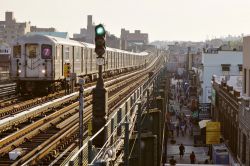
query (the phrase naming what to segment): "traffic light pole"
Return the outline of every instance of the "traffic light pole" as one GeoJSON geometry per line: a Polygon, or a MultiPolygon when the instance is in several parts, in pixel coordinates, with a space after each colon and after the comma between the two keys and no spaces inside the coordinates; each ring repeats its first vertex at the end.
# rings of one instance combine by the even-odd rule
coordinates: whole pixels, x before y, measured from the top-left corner
{"type": "MultiPolygon", "coordinates": [[[[104,84],[102,72],[102,65],[104,65],[103,61],[103,55],[105,52],[105,31],[104,27],[100,24],[95,27],[95,36],[96,34],[95,41],[95,46],[96,44],[95,51],[98,56],[97,59],[98,68],[98,72],[99,76],[97,81],[96,88],[94,88],[92,92],[93,98],[93,108],[92,117],[93,115],[92,124],[92,131],[93,135],[97,132],[106,124],[107,120],[107,112],[108,102],[107,104],[108,95],[107,91],[104,86],[104,84]]],[[[103,130],[100,134],[97,135],[93,141],[93,145],[95,145],[95,147],[100,148],[105,144],[107,137],[107,130],[103,130]]]]}
{"type": "Polygon", "coordinates": [[[103,89],[104,87],[104,82],[102,72],[102,65],[98,65],[99,67],[98,74],[98,78],[96,88],[103,89]]]}

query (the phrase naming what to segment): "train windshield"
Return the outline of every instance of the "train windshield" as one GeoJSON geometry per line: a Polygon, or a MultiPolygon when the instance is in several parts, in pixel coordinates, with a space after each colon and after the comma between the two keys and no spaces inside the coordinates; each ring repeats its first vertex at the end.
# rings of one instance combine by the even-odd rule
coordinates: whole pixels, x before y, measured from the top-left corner
{"type": "Polygon", "coordinates": [[[36,58],[38,53],[38,44],[26,44],[26,55],[30,58],[36,58]]]}
{"type": "Polygon", "coordinates": [[[13,54],[14,58],[21,58],[21,45],[15,45],[17,46],[13,46],[13,54]]]}
{"type": "Polygon", "coordinates": [[[52,46],[50,45],[43,44],[41,48],[42,54],[42,58],[45,59],[51,59],[52,57],[52,46]]]}

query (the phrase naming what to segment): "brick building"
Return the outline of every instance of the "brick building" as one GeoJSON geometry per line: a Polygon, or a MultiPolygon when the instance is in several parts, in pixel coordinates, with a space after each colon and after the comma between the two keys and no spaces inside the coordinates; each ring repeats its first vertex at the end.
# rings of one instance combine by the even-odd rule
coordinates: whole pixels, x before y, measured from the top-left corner
{"type": "Polygon", "coordinates": [[[239,143],[238,145],[238,140],[239,114],[240,99],[242,87],[242,76],[213,76],[212,81],[211,104],[211,113],[213,121],[219,121],[221,124],[221,132],[224,142],[229,146],[230,150],[235,157],[235,160],[238,153],[239,143]]]}
{"type": "Polygon", "coordinates": [[[29,22],[17,22],[14,16],[13,12],[5,12],[5,19],[4,21],[0,21],[0,43],[5,43],[10,44],[12,40],[13,40],[18,37],[24,35],[29,32],[55,32],[55,28],[40,28],[35,26],[31,26],[31,23],[29,22]]]}
{"type": "Polygon", "coordinates": [[[148,44],[148,34],[146,33],[141,33],[140,30],[135,30],[135,32],[134,33],[130,33],[128,30],[122,29],[121,30],[121,37],[120,35],[121,43],[121,49],[126,50],[134,50],[138,48],[136,47],[140,47],[140,46],[148,44]]]}
{"type": "Polygon", "coordinates": [[[250,99],[250,36],[248,36],[243,38],[243,83],[242,98],[240,103],[239,124],[239,129],[238,140],[240,140],[236,143],[239,145],[238,152],[238,157],[241,162],[241,166],[242,165],[250,166],[250,116],[250,103],[249,105],[250,99]]]}

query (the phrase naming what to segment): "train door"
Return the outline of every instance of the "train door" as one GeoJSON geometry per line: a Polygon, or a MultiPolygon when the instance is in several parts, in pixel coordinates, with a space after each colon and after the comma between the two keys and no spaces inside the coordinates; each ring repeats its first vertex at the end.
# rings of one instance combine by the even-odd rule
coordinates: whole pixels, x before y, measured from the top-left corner
{"type": "Polygon", "coordinates": [[[110,52],[108,50],[107,55],[107,59],[106,60],[107,66],[106,70],[108,70],[110,67],[110,52]]]}
{"type": "Polygon", "coordinates": [[[9,69],[11,69],[10,73],[11,71],[11,76],[16,77],[16,76],[20,76],[24,75],[22,73],[24,72],[23,68],[24,64],[24,56],[22,56],[20,55],[25,55],[23,51],[24,49],[22,45],[16,45],[14,46],[13,47],[13,48],[11,60],[11,68],[9,69]]]}
{"type": "Polygon", "coordinates": [[[72,70],[73,74],[75,71],[75,48],[76,47],[72,46],[72,59],[71,57],[72,70]]]}
{"type": "Polygon", "coordinates": [[[61,54],[62,48],[61,50],[61,45],[57,45],[59,46],[56,46],[56,52],[54,60],[54,64],[55,64],[54,68],[55,78],[59,78],[61,75],[61,69],[60,71],[61,65],[61,54]]]}
{"type": "Polygon", "coordinates": [[[61,76],[64,76],[64,47],[62,44],[61,51],[62,54],[61,59],[61,76]]]}
{"type": "Polygon", "coordinates": [[[81,74],[83,74],[84,70],[83,71],[84,67],[84,65],[83,67],[84,63],[83,59],[84,57],[84,50],[82,46],[81,49],[81,74]]]}
{"type": "Polygon", "coordinates": [[[116,68],[118,69],[120,66],[120,53],[117,53],[117,62],[116,66],[117,64],[116,68]]]}
{"type": "Polygon", "coordinates": [[[85,57],[84,55],[85,59],[84,57],[85,63],[85,74],[88,74],[89,70],[88,68],[89,66],[89,62],[88,64],[89,58],[89,54],[88,56],[89,52],[88,54],[88,48],[85,48],[84,52],[85,50],[85,57]]]}
{"type": "Polygon", "coordinates": [[[104,64],[105,64],[104,71],[106,71],[108,66],[108,60],[107,62],[108,58],[108,51],[105,51],[107,52],[103,55],[105,55],[104,64]]]}
{"type": "Polygon", "coordinates": [[[122,69],[125,65],[125,63],[124,59],[125,53],[122,53],[122,58],[121,56],[122,60],[122,69]]]}
{"type": "Polygon", "coordinates": [[[26,62],[27,65],[25,69],[26,69],[25,74],[26,72],[26,77],[39,77],[39,69],[41,58],[40,60],[39,54],[40,50],[39,49],[39,45],[36,43],[31,43],[29,44],[25,44],[25,48],[26,62]]]}
{"type": "Polygon", "coordinates": [[[92,74],[93,64],[93,51],[94,50],[90,49],[90,71],[92,74]]]}
{"type": "Polygon", "coordinates": [[[116,59],[117,53],[115,52],[113,52],[113,69],[117,68],[116,67],[116,59]]]}
{"type": "Polygon", "coordinates": [[[115,54],[117,55],[116,58],[116,65],[115,63],[116,66],[116,70],[118,68],[119,62],[119,53],[115,54]]]}
{"type": "Polygon", "coordinates": [[[111,50],[110,55],[110,69],[112,69],[113,65],[112,66],[113,60],[113,52],[111,50]]]}

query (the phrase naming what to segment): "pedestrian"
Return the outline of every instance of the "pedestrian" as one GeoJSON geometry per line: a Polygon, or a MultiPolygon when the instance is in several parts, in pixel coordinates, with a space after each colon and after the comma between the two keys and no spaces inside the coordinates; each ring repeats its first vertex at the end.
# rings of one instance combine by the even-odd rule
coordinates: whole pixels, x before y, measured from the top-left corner
{"type": "Polygon", "coordinates": [[[176,164],[176,159],[175,161],[174,156],[172,156],[169,162],[171,166],[175,166],[176,164]]]}
{"type": "Polygon", "coordinates": [[[183,144],[182,143],[179,147],[180,155],[180,159],[183,158],[184,152],[185,152],[185,148],[183,144]]]}
{"type": "Polygon", "coordinates": [[[181,131],[183,138],[185,135],[185,125],[183,123],[181,126],[181,131]]]}
{"type": "Polygon", "coordinates": [[[173,123],[171,121],[169,125],[170,126],[169,129],[170,127],[171,137],[172,139],[174,136],[174,128],[175,128],[173,123]]]}
{"type": "Polygon", "coordinates": [[[192,122],[190,123],[189,124],[189,128],[190,136],[193,136],[193,126],[192,122]]]}
{"type": "Polygon", "coordinates": [[[186,134],[188,126],[187,121],[185,122],[185,126],[184,133],[186,134]]]}
{"type": "Polygon", "coordinates": [[[175,125],[177,126],[175,126],[176,128],[176,134],[178,138],[179,134],[179,122],[178,119],[175,125]]]}
{"type": "Polygon", "coordinates": [[[196,160],[194,152],[192,150],[192,153],[190,155],[190,160],[191,164],[195,164],[195,160],[196,160]]]}

